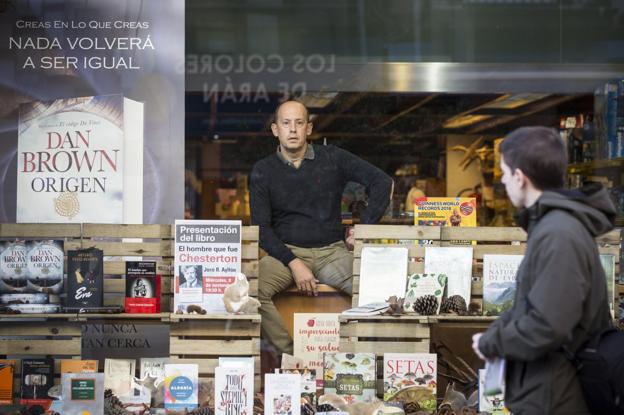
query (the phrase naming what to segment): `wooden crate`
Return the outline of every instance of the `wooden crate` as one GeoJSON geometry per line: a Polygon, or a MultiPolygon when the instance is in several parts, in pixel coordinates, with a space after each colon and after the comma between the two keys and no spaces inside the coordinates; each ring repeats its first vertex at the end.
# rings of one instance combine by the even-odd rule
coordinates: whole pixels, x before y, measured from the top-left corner
{"type": "Polygon", "coordinates": [[[54,384],[60,384],[60,359],[79,359],[81,354],[81,330],[80,326],[69,320],[73,315],[56,314],[42,315],[38,320],[22,315],[0,315],[0,358],[15,360],[16,364],[13,381],[14,385],[14,398],[18,399],[20,395],[21,377],[21,359],[50,357],[55,359],[55,371],[54,384]]]}
{"type": "Polygon", "coordinates": [[[218,365],[218,356],[252,356],[254,360],[255,389],[260,390],[261,381],[260,374],[260,315],[225,315],[217,316],[170,314],[170,353],[171,361],[175,363],[198,363],[200,378],[214,378],[214,370],[218,365]]]}
{"type": "MultiPolygon", "coordinates": [[[[388,246],[405,246],[409,247],[408,260],[408,274],[424,272],[424,264],[425,246],[417,244],[421,240],[428,240],[431,246],[456,246],[458,241],[475,241],[473,258],[471,301],[482,307],[483,286],[482,282],[483,270],[483,256],[487,254],[524,254],[527,234],[521,228],[515,227],[431,227],[399,225],[355,225],[355,231],[353,297],[352,302],[353,306],[357,306],[358,300],[362,248],[368,245],[377,245],[384,242],[388,246]]],[[[616,279],[620,272],[620,265],[621,253],[620,247],[621,231],[617,229],[596,239],[600,253],[616,255],[616,279]]],[[[618,284],[615,295],[624,295],[624,284],[618,284]]]]}
{"type": "MultiPolygon", "coordinates": [[[[201,380],[214,377],[214,368],[218,365],[218,356],[253,356],[255,360],[256,387],[260,388],[260,316],[256,314],[246,316],[226,315],[176,315],[169,312],[172,306],[174,225],[167,225],[35,224],[0,224],[0,238],[5,240],[26,239],[58,239],[64,241],[65,250],[95,247],[104,251],[104,293],[106,305],[122,305],[125,297],[125,260],[156,260],[162,284],[162,314],[40,314],[0,315],[0,355],[66,358],[81,358],[81,324],[89,320],[160,320],[170,325],[170,352],[172,362],[189,363],[198,363],[201,380]]],[[[258,227],[246,226],[242,228],[242,270],[250,280],[250,294],[256,298],[258,283],[258,227]]]]}
{"type": "MultiPolygon", "coordinates": [[[[104,251],[104,305],[123,305],[125,296],[125,262],[135,260],[148,260],[157,262],[157,271],[161,276],[161,311],[166,312],[172,311],[173,301],[173,249],[174,225],[65,224],[0,224],[0,238],[5,240],[22,239],[55,239],[64,240],[65,254],[69,250],[89,248],[95,247],[104,251]]],[[[257,226],[244,226],[242,230],[242,272],[246,274],[250,282],[250,294],[257,297],[258,261],[258,242],[259,232],[257,226]]]]}
{"type": "Polygon", "coordinates": [[[383,398],[383,353],[430,353],[430,327],[427,316],[405,315],[397,317],[387,316],[367,316],[349,317],[341,315],[339,319],[340,325],[340,353],[376,353],[377,363],[377,396],[383,398]]]}

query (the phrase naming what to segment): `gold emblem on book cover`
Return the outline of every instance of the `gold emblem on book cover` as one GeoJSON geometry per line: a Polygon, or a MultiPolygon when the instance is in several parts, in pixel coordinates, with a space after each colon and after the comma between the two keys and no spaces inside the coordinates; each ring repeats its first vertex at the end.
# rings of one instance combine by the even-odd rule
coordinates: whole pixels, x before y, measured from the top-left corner
{"type": "Polygon", "coordinates": [[[78,198],[76,192],[62,192],[58,197],[54,199],[55,210],[60,216],[64,216],[69,218],[70,220],[80,212],[80,206],[78,198]]]}

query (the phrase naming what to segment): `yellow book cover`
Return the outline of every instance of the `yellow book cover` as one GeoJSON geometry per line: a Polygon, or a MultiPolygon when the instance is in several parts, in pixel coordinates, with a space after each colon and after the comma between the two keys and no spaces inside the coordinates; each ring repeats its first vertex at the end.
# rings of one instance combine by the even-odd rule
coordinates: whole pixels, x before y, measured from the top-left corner
{"type": "Polygon", "coordinates": [[[476,198],[432,197],[424,197],[415,200],[414,209],[414,224],[418,226],[449,226],[472,227],[477,226],[476,203],[476,198]]]}
{"type": "Polygon", "coordinates": [[[65,359],[61,360],[61,364],[60,369],[61,373],[97,373],[98,360],[81,360],[65,359]]]}
{"type": "Polygon", "coordinates": [[[6,404],[10,405],[13,404],[13,377],[16,361],[14,360],[0,360],[0,404],[6,404]]]}

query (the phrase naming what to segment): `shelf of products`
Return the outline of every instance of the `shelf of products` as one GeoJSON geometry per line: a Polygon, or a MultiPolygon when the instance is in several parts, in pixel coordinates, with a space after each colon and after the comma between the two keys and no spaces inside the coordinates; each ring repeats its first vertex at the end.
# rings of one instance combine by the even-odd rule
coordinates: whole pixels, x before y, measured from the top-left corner
{"type": "Polygon", "coordinates": [[[595,170],[601,169],[616,168],[624,168],[624,158],[618,158],[616,159],[595,160],[587,162],[571,164],[568,167],[568,173],[573,174],[579,174],[591,172],[595,170]]]}

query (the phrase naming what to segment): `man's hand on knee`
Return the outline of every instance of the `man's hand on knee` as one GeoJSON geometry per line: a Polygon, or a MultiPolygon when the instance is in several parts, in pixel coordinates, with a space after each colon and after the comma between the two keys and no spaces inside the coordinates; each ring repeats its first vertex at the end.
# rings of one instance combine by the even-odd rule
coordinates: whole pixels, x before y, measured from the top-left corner
{"type": "Polygon", "coordinates": [[[308,296],[314,295],[314,296],[318,295],[317,286],[318,281],[308,266],[299,258],[294,258],[288,265],[291,271],[296,285],[299,290],[305,292],[308,296]]]}

